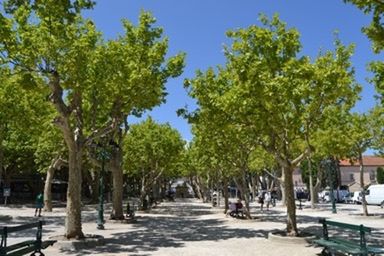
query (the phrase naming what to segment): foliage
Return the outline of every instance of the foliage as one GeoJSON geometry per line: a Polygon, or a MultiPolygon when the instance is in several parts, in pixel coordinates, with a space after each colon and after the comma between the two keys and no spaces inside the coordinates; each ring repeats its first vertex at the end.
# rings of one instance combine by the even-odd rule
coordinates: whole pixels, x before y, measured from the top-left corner
{"type": "Polygon", "coordinates": [[[344,125],[347,132],[347,142],[349,146],[349,153],[346,157],[357,160],[365,151],[371,147],[373,143],[374,131],[373,131],[375,126],[374,124],[375,120],[371,117],[373,117],[371,113],[365,113],[361,114],[357,113],[352,113],[349,117],[347,121],[344,125]]]}
{"type": "Polygon", "coordinates": [[[378,184],[384,184],[384,168],[382,167],[378,167],[377,170],[377,180],[378,184]]]}
{"type": "Polygon", "coordinates": [[[139,177],[143,177],[147,176],[153,179],[160,175],[173,177],[178,171],[178,166],[181,155],[184,149],[184,142],[179,133],[168,124],[157,124],[150,117],[148,119],[139,124],[135,124],[131,126],[129,132],[124,140],[124,170],[130,175],[135,175],[139,177]]]}
{"type": "MultiPolygon", "coordinates": [[[[200,108],[195,113],[191,115],[192,119],[202,119],[202,124],[209,119],[201,117],[206,111],[210,117],[214,114],[214,118],[209,120],[217,127],[233,127],[233,133],[247,143],[254,147],[258,145],[273,156],[280,166],[292,171],[297,164],[312,150],[311,139],[315,132],[324,127],[324,120],[333,113],[340,111],[344,112],[350,109],[357,99],[360,88],[354,81],[353,72],[350,61],[353,47],[345,47],[336,39],[334,52],[328,51],[320,55],[312,62],[309,57],[299,55],[301,47],[298,30],[290,29],[276,16],[269,20],[265,16],[261,17],[262,26],[253,26],[226,33],[233,43],[225,48],[225,54],[227,61],[225,67],[218,67],[216,72],[212,67],[205,72],[198,71],[194,79],[186,82],[186,86],[190,88],[190,95],[195,98],[200,108]]],[[[242,144],[233,143],[238,147],[242,144]]]]}
{"type": "Polygon", "coordinates": [[[37,89],[30,89],[27,85],[23,84],[23,76],[19,74],[12,75],[11,70],[4,68],[0,68],[0,79],[2,82],[0,89],[0,120],[2,120],[0,126],[0,150],[2,156],[0,166],[8,172],[13,171],[13,175],[17,171],[19,175],[26,172],[33,172],[35,169],[33,155],[37,147],[37,140],[44,128],[41,124],[48,114],[50,107],[47,102],[41,99],[39,94],[44,92],[37,89]]]}
{"type": "Polygon", "coordinates": [[[374,0],[344,0],[344,2],[349,2],[355,5],[366,14],[372,14],[372,22],[369,26],[362,28],[363,31],[373,43],[373,50],[377,53],[383,50],[384,46],[384,28],[382,20],[383,16],[384,8],[384,3],[380,1],[374,0]]]}
{"type": "Polygon", "coordinates": [[[80,180],[84,146],[90,145],[92,141],[117,129],[128,114],[138,114],[163,102],[165,94],[165,83],[168,78],[180,75],[184,64],[184,54],[166,59],[167,47],[167,39],[162,39],[162,29],[152,27],[155,20],[149,13],[142,12],[137,27],[124,20],[125,35],[115,40],[104,42],[92,21],[81,17],[81,11],[93,8],[94,2],[89,0],[37,1],[23,1],[9,0],[4,2],[4,10],[0,15],[0,43],[1,63],[5,63],[14,70],[22,73],[22,81],[26,81],[33,88],[39,85],[36,80],[42,81],[50,90],[49,98],[57,112],[54,121],[62,133],[62,137],[67,145],[69,162],[68,205],[68,212],[66,224],[66,237],[82,237],[81,225],[80,194],[81,187],[80,180]]]}

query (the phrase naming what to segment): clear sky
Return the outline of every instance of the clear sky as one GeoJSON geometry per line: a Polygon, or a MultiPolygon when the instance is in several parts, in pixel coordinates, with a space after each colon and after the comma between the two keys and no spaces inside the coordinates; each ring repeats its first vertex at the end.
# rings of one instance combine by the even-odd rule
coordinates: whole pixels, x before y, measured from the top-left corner
{"type": "MultiPolygon", "coordinates": [[[[366,68],[368,63],[373,60],[378,60],[380,56],[374,55],[369,41],[361,31],[362,27],[370,23],[370,17],[365,15],[352,4],[344,4],[342,0],[96,0],[97,4],[94,10],[90,11],[86,15],[93,19],[106,38],[113,38],[122,33],[121,19],[126,18],[136,24],[141,10],[150,11],[157,19],[156,25],[164,28],[164,33],[169,39],[169,53],[174,54],[181,51],[187,53],[185,71],[179,78],[169,80],[167,87],[168,92],[167,103],[157,107],[149,113],[155,120],[162,123],[168,122],[179,131],[186,140],[191,140],[192,136],[187,122],[176,115],[176,110],[188,105],[190,109],[194,107],[193,101],[189,99],[183,87],[183,79],[192,78],[198,69],[204,70],[208,67],[224,63],[223,44],[228,43],[225,33],[227,30],[247,27],[254,24],[259,24],[258,15],[263,12],[270,17],[277,12],[281,19],[286,22],[288,26],[297,28],[301,35],[301,40],[303,47],[302,54],[315,57],[320,50],[333,49],[334,32],[339,31],[339,37],[344,44],[354,43],[356,47],[352,61],[356,71],[356,80],[363,86],[362,99],[355,107],[355,111],[364,112],[374,105],[374,87],[366,81],[371,75],[366,68]]],[[[136,118],[129,118],[129,122],[137,122],[136,118]]]]}

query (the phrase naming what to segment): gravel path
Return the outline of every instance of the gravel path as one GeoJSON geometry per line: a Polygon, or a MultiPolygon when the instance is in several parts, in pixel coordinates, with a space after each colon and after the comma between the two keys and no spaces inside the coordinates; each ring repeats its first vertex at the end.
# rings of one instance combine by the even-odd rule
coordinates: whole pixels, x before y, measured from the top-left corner
{"type": "MultiPolygon", "coordinates": [[[[252,205],[252,213],[256,218],[252,220],[235,219],[224,215],[221,208],[213,208],[208,204],[204,204],[194,199],[186,199],[173,202],[164,202],[149,213],[140,212],[136,213],[137,218],[135,222],[125,223],[114,221],[106,221],[104,230],[96,230],[96,213],[95,206],[84,207],[83,214],[83,230],[84,234],[100,235],[104,237],[105,245],[97,246],[91,245],[84,249],[84,243],[79,245],[67,242],[59,242],[43,251],[47,256],[54,255],[127,255],[147,256],[151,255],[162,256],[183,255],[190,256],[194,255],[203,256],[209,255],[234,256],[238,255],[243,256],[253,255],[268,256],[276,255],[307,256],[319,255],[322,249],[307,243],[290,243],[274,241],[267,238],[269,232],[285,229],[285,208],[278,205],[270,210],[261,212],[257,205],[252,205]]],[[[361,206],[355,205],[338,205],[338,214],[332,214],[329,205],[320,205],[318,209],[312,210],[307,206],[302,210],[297,210],[298,228],[316,234],[321,234],[321,228],[317,221],[319,217],[325,217],[340,221],[352,223],[358,223],[377,228],[376,242],[384,246],[384,210],[375,206],[369,206],[370,212],[376,216],[365,217],[361,216],[361,206]]],[[[26,223],[36,220],[33,207],[0,207],[0,224],[4,225],[26,223]],[[8,220],[4,215],[12,215],[12,219],[8,220]]],[[[48,223],[44,228],[43,239],[47,239],[64,233],[64,225],[65,207],[54,208],[53,213],[44,213],[43,219],[48,223]]],[[[18,235],[13,241],[23,240],[28,236],[33,236],[35,231],[31,230],[18,235]]]]}

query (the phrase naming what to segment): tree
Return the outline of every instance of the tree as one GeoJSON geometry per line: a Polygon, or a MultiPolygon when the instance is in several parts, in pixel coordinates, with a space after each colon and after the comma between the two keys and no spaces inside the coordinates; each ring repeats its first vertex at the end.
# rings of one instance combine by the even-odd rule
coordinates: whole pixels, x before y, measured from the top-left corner
{"type": "Polygon", "coordinates": [[[233,42],[231,46],[225,48],[226,66],[218,68],[217,76],[211,68],[205,74],[197,73],[196,78],[191,81],[192,95],[196,95],[199,104],[201,98],[212,96],[200,94],[199,88],[216,86],[216,97],[211,100],[211,104],[225,114],[228,122],[243,127],[254,142],[272,155],[283,170],[285,191],[287,207],[287,234],[292,235],[297,235],[296,214],[292,176],[294,169],[312,150],[312,146],[306,143],[312,134],[318,129],[324,118],[330,113],[330,109],[350,108],[357,98],[359,87],[355,84],[349,58],[352,52],[352,47],[345,47],[337,40],[335,52],[329,51],[318,56],[312,63],[308,57],[297,57],[301,47],[299,39],[299,33],[294,29],[287,29],[285,25],[276,15],[272,20],[262,17],[263,27],[254,26],[226,33],[233,42]]]}
{"type": "Polygon", "coordinates": [[[377,170],[377,180],[378,184],[384,184],[384,168],[382,167],[378,167],[377,170]]]}
{"type": "Polygon", "coordinates": [[[57,128],[52,122],[52,115],[54,112],[51,105],[47,105],[48,103],[46,101],[47,109],[51,109],[50,113],[46,115],[43,121],[39,125],[39,129],[46,131],[39,135],[37,141],[36,150],[34,153],[35,162],[38,168],[37,167],[38,172],[45,174],[46,176],[44,187],[44,211],[52,212],[52,183],[54,176],[56,170],[60,170],[63,166],[68,166],[67,158],[68,160],[65,144],[59,130],[57,128]]]}
{"type": "Polygon", "coordinates": [[[92,8],[94,4],[92,0],[36,1],[10,1],[4,1],[4,11],[0,16],[0,50],[3,61],[28,78],[40,76],[50,91],[49,98],[56,111],[55,123],[60,130],[68,150],[68,167],[69,171],[67,201],[67,212],[65,224],[65,237],[70,238],[83,238],[81,219],[81,203],[82,163],[85,150],[98,138],[116,131],[128,113],[124,111],[129,107],[129,111],[142,111],[160,103],[164,95],[164,83],[168,77],[180,74],[183,64],[183,55],[168,59],[165,66],[166,40],[162,43],[152,43],[161,36],[162,29],[150,29],[154,19],[147,14],[143,14],[137,31],[128,22],[124,23],[127,36],[118,41],[103,42],[92,21],[83,19],[81,15],[82,10],[92,8]],[[105,116],[93,125],[86,122],[93,119],[87,115],[94,109],[106,113],[114,113],[105,116]],[[98,108],[92,104],[101,104],[94,101],[93,91],[102,93],[101,101],[111,103],[98,108]],[[118,91],[116,87],[131,90],[128,94],[123,89],[118,91]],[[139,63],[148,64],[145,69],[139,63]]]}
{"type": "Polygon", "coordinates": [[[374,51],[377,53],[383,50],[384,46],[384,27],[382,21],[384,10],[384,3],[380,1],[374,0],[344,0],[342,1],[351,3],[355,5],[366,14],[372,14],[372,21],[370,25],[362,29],[362,30],[372,42],[374,51]]]}
{"type": "Polygon", "coordinates": [[[139,124],[132,125],[129,132],[125,138],[124,149],[124,166],[126,171],[131,175],[137,175],[141,180],[140,200],[142,209],[146,209],[147,206],[144,201],[147,195],[151,197],[150,192],[152,188],[160,179],[162,177],[170,175],[176,171],[185,144],[177,130],[173,129],[169,124],[157,124],[149,117],[148,119],[139,124]]]}
{"type": "Polygon", "coordinates": [[[131,22],[124,19],[123,23],[125,34],[98,47],[90,71],[90,83],[92,84],[85,93],[90,101],[85,110],[87,118],[86,127],[91,131],[110,120],[117,120],[120,126],[115,126],[110,135],[110,140],[116,146],[112,147],[108,168],[112,172],[113,186],[113,203],[112,218],[117,219],[124,218],[122,206],[123,186],[123,171],[122,167],[123,151],[123,138],[128,131],[127,116],[132,115],[139,116],[145,111],[159,105],[165,101],[166,92],[165,85],[169,78],[180,76],[184,66],[184,54],[178,54],[165,59],[168,47],[168,39],[163,36],[163,28],[154,26],[155,19],[149,12],[142,12],[139,18],[138,25],[134,26],[131,22]],[[104,85],[101,89],[94,86],[100,83],[104,85]],[[124,125],[125,129],[120,128],[124,125]]]}
{"type": "MultiPolygon", "coordinates": [[[[375,126],[374,124],[374,119],[372,119],[373,116],[369,114],[363,114],[353,113],[350,117],[349,121],[346,125],[348,132],[348,140],[350,147],[349,156],[352,161],[357,160],[359,164],[360,172],[360,183],[361,191],[365,190],[364,174],[364,170],[363,153],[372,146],[374,134],[373,130],[375,126]]],[[[368,217],[368,212],[367,203],[365,199],[365,195],[366,194],[362,193],[362,198],[363,214],[368,217]]]]}

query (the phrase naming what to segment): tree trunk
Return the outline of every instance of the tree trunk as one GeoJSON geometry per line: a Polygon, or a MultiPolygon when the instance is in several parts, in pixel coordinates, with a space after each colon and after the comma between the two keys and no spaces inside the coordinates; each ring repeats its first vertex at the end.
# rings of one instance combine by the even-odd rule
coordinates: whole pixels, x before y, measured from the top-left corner
{"type": "Polygon", "coordinates": [[[364,216],[368,216],[368,211],[367,204],[364,191],[365,184],[364,183],[364,166],[363,161],[362,152],[359,152],[359,156],[360,180],[360,185],[362,193],[362,200],[363,214],[364,216]]]}
{"type": "Polygon", "coordinates": [[[93,169],[93,170],[90,171],[91,179],[92,179],[91,188],[91,203],[95,204],[98,203],[98,199],[99,195],[98,193],[100,184],[100,172],[93,169]]]}
{"type": "Polygon", "coordinates": [[[3,132],[3,124],[0,124],[0,182],[4,181],[3,180],[4,161],[4,157],[3,140],[4,139],[3,132]]]}
{"type": "Polygon", "coordinates": [[[224,204],[224,214],[226,214],[229,209],[229,201],[228,184],[228,178],[224,177],[223,180],[223,188],[224,204]]]}
{"type": "Polygon", "coordinates": [[[283,168],[284,178],[284,185],[285,193],[287,208],[287,235],[290,236],[297,236],[298,234],[296,219],[296,209],[294,193],[293,174],[293,168],[290,166],[288,166],[283,168]]]}
{"type": "Polygon", "coordinates": [[[234,178],[234,180],[238,188],[239,189],[245,203],[245,211],[246,217],[247,219],[251,219],[249,201],[249,192],[248,187],[246,182],[244,173],[241,174],[243,174],[242,177],[238,178],[234,178]]]}
{"type": "Polygon", "coordinates": [[[313,184],[312,168],[312,164],[310,156],[308,157],[307,158],[308,164],[309,176],[309,180],[310,194],[311,208],[314,209],[316,208],[315,193],[314,187],[313,184]]]}
{"type": "Polygon", "coordinates": [[[46,176],[46,179],[44,187],[44,211],[51,212],[52,212],[52,195],[51,191],[52,183],[53,178],[55,169],[54,166],[54,162],[58,159],[54,159],[51,164],[48,168],[46,176]]]}
{"type": "Polygon", "coordinates": [[[50,166],[48,167],[46,179],[44,189],[44,211],[51,212],[52,212],[52,191],[51,193],[52,182],[54,175],[55,170],[60,170],[63,165],[67,165],[68,163],[59,156],[56,156],[51,162],[50,166]]]}
{"type": "Polygon", "coordinates": [[[140,208],[143,210],[147,210],[148,208],[148,203],[150,203],[146,200],[147,192],[145,177],[142,177],[141,181],[140,196],[139,198],[140,202],[140,208]]]}
{"type": "Polygon", "coordinates": [[[319,202],[319,198],[318,194],[321,187],[322,179],[323,181],[324,169],[319,165],[318,164],[316,180],[316,184],[314,186],[314,202],[317,203],[319,202]]]}
{"type": "Polygon", "coordinates": [[[252,181],[252,200],[254,203],[257,194],[258,176],[257,174],[253,174],[251,179],[252,181]]]}
{"type": "Polygon", "coordinates": [[[192,179],[192,184],[195,189],[195,192],[199,200],[202,200],[204,203],[204,198],[201,188],[200,189],[200,184],[199,184],[197,176],[193,176],[192,179]]]}
{"type": "Polygon", "coordinates": [[[82,174],[81,170],[82,162],[82,156],[83,154],[81,146],[76,143],[76,146],[73,148],[69,148],[69,174],[68,179],[67,202],[67,212],[65,222],[65,237],[69,239],[72,238],[80,239],[84,237],[82,230],[81,215],[81,196],[82,174]]]}
{"type": "Polygon", "coordinates": [[[114,219],[124,219],[123,204],[123,180],[122,157],[122,153],[120,147],[118,148],[114,148],[112,151],[110,162],[110,170],[112,174],[113,191],[112,192],[112,209],[111,218],[114,219]]]}
{"type": "Polygon", "coordinates": [[[286,200],[285,182],[286,178],[284,170],[284,168],[282,168],[282,173],[280,185],[281,197],[282,206],[286,206],[287,205],[286,200]]]}

